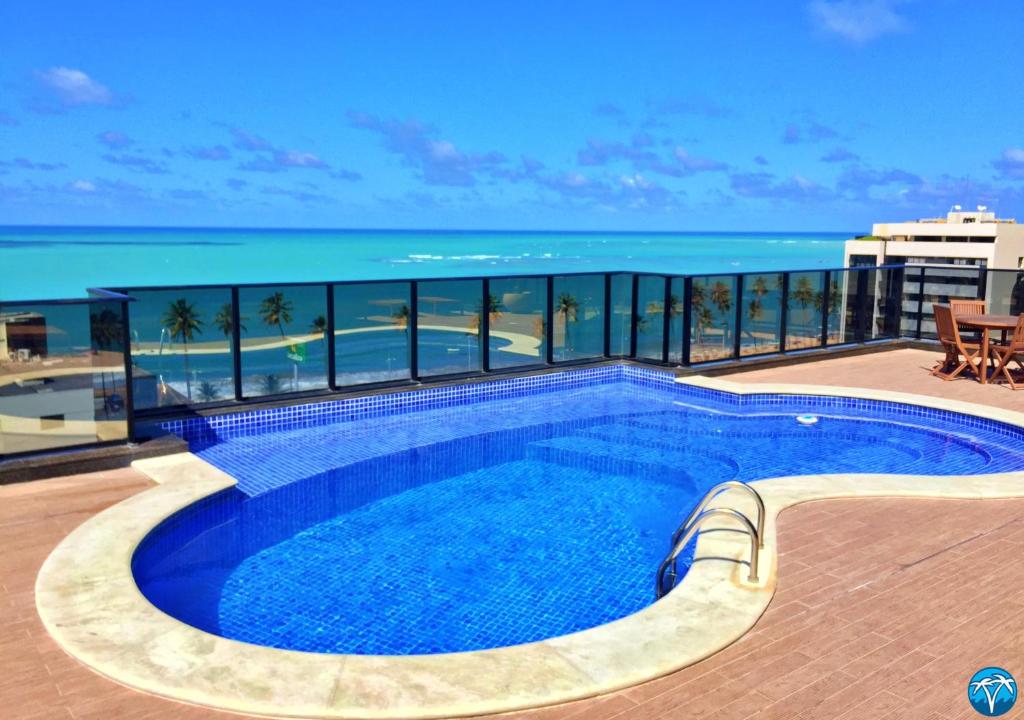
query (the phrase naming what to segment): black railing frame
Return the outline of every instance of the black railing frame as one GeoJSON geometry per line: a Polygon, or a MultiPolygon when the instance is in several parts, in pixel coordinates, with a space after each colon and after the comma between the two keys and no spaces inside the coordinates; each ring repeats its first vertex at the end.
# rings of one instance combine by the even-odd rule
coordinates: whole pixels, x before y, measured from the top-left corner
{"type": "MultiPolygon", "coordinates": [[[[900,265],[871,268],[842,268],[684,275],[648,272],[613,271],[489,276],[284,283],[279,286],[323,286],[325,295],[328,345],[326,389],[278,393],[272,396],[246,397],[243,389],[239,292],[245,288],[276,287],[275,283],[221,284],[122,288],[117,291],[99,290],[94,302],[120,300],[125,328],[124,359],[128,386],[127,409],[130,438],[134,440],[135,417],[150,417],[199,408],[212,410],[255,402],[266,403],[374,389],[407,387],[425,382],[438,382],[502,375],[623,358],[651,365],[689,367],[750,359],[789,352],[791,277],[793,273],[822,273],[821,349],[851,344],[842,339],[830,343],[829,321],[833,304],[840,302],[843,296],[833,298],[831,285],[836,272],[857,272],[853,312],[855,343],[868,341],[867,327],[877,309],[867,302],[878,293],[867,292],[868,271],[901,269],[890,276],[892,282],[905,283],[907,276],[900,265]],[[228,289],[231,298],[233,330],[231,336],[233,400],[139,409],[134,408],[132,347],[130,323],[132,292],[208,289],[228,289]],[[409,314],[406,324],[409,378],[342,385],[338,384],[335,287],[369,285],[383,283],[407,283],[409,298],[409,314]],[[480,357],[478,369],[465,372],[423,375],[419,360],[419,316],[420,282],[480,281],[481,306],[477,339],[480,357]],[[544,279],[545,290],[543,349],[539,362],[504,368],[492,368],[490,348],[490,297],[493,280],[544,279]],[[600,277],[604,286],[601,354],[556,361],[554,334],[555,310],[555,278],[600,277]],[[735,305],[732,332],[730,357],[693,362],[693,284],[696,277],[705,281],[715,278],[732,278],[735,305]],[[779,275],[778,350],[743,355],[744,291],[752,276],[779,275]],[[660,356],[638,358],[638,330],[641,278],[654,278],[663,283],[660,356]],[[613,323],[626,320],[617,316],[614,292],[616,275],[628,284],[629,331],[627,352],[612,352],[613,323]],[[673,342],[673,285],[679,278],[682,282],[681,339],[673,342]],[[678,360],[672,356],[675,350],[680,352],[678,360]]],[[[74,304],[83,300],[4,302],[2,306],[74,304]]],[[[891,298],[887,291],[884,298],[884,312],[889,313],[891,298]]],[[[923,302],[924,270],[919,271],[921,285],[919,303],[923,302]]],[[[984,269],[980,269],[979,293],[984,293],[984,269]]],[[[845,290],[849,295],[854,284],[847,280],[845,290]]],[[[838,310],[849,310],[850,297],[838,310]]],[[[916,336],[921,334],[919,313],[916,336]]],[[[902,303],[901,292],[895,296],[902,303]]]]}

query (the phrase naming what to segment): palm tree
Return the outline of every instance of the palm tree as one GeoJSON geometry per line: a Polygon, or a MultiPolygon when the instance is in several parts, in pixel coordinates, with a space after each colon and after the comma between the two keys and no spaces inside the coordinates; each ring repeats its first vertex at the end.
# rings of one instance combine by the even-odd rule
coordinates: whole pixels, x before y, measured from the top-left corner
{"type": "MultiPolygon", "coordinates": [[[[95,349],[100,351],[109,350],[121,344],[123,337],[123,322],[121,316],[107,307],[96,313],[94,305],[90,312],[90,332],[92,344],[95,349]]],[[[101,384],[104,401],[104,413],[109,418],[109,404],[105,381],[105,371],[101,371],[101,384]]]]}
{"type": "Polygon", "coordinates": [[[184,298],[180,298],[169,304],[162,318],[162,322],[167,328],[172,340],[180,340],[183,346],[184,364],[187,400],[191,401],[191,383],[188,354],[188,342],[193,340],[194,336],[201,333],[203,323],[195,306],[184,298]]]}
{"type": "Polygon", "coordinates": [[[682,303],[679,297],[673,294],[669,297],[669,318],[678,316],[682,310],[682,303]]]}
{"type": "MultiPolygon", "coordinates": [[[[842,303],[840,295],[840,287],[838,279],[832,279],[830,285],[829,293],[827,301],[827,313],[829,324],[831,320],[837,320],[842,308],[842,303]]],[[[816,298],[816,306],[820,311],[823,305],[826,301],[823,296],[819,302],[816,298]]]]}
{"type": "Polygon", "coordinates": [[[267,395],[271,395],[279,393],[281,389],[281,383],[277,376],[273,374],[268,374],[268,375],[261,377],[259,381],[263,394],[267,395]]]}
{"type": "Polygon", "coordinates": [[[703,330],[712,326],[713,322],[713,317],[711,309],[707,307],[702,307],[697,315],[697,322],[698,328],[701,328],[701,335],[703,330]]]}
{"type": "Polygon", "coordinates": [[[111,309],[105,307],[102,311],[90,313],[90,329],[92,342],[96,349],[108,350],[121,342],[123,334],[123,325],[121,317],[111,309]]]}
{"type": "MultiPolygon", "coordinates": [[[[278,291],[262,300],[259,309],[259,313],[266,325],[278,328],[281,338],[285,338],[284,326],[290,324],[292,320],[293,303],[285,298],[282,292],[278,291]]],[[[293,361],[293,390],[297,383],[298,363],[293,361]]],[[[275,376],[274,382],[278,382],[275,376]]]]}
{"type": "Polygon", "coordinates": [[[716,281],[711,290],[711,301],[718,309],[723,314],[729,312],[732,306],[731,289],[729,285],[721,281],[716,281]]]}
{"type": "Polygon", "coordinates": [[[705,304],[707,296],[705,285],[699,282],[694,282],[692,286],[691,295],[691,303],[694,334],[697,344],[703,344],[703,332],[710,324],[706,322],[709,313],[705,315],[705,304]]]}
{"type": "Polygon", "coordinates": [[[712,286],[711,293],[711,301],[719,311],[723,319],[723,345],[726,341],[730,322],[728,314],[732,307],[732,290],[729,285],[719,280],[712,286]]]}
{"type": "MultiPolygon", "coordinates": [[[[501,317],[506,308],[497,296],[490,294],[488,296],[488,311],[489,323],[493,326],[501,317]]],[[[478,302],[475,316],[471,319],[470,326],[474,331],[479,331],[483,313],[482,309],[482,305],[478,302]]]]}
{"type": "Polygon", "coordinates": [[[285,338],[284,327],[292,322],[292,317],[291,313],[294,308],[293,303],[285,298],[282,292],[278,291],[267,297],[260,304],[259,312],[266,325],[271,326],[276,326],[279,330],[281,337],[285,338]]]}
{"type": "Polygon", "coordinates": [[[312,320],[311,329],[314,333],[320,333],[322,337],[322,341],[326,343],[328,332],[327,321],[324,315],[319,315],[312,320]]]}
{"type": "Polygon", "coordinates": [[[794,290],[790,293],[790,297],[799,305],[804,312],[805,319],[805,323],[809,321],[808,307],[815,302],[815,291],[810,279],[806,275],[800,277],[794,290]]]}
{"type": "Polygon", "coordinates": [[[566,348],[571,350],[569,322],[577,322],[577,316],[579,304],[575,297],[567,293],[561,293],[558,299],[555,312],[562,316],[564,328],[564,344],[566,348]]]}
{"type": "Polygon", "coordinates": [[[400,308],[391,315],[393,321],[397,328],[406,331],[408,334],[411,311],[407,304],[403,304],[400,308]]]}
{"type": "MultiPolygon", "coordinates": [[[[231,303],[224,303],[216,314],[214,320],[214,325],[223,333],[225,337],[230,337],[234,331],[233,310],[231,303]]],[[[239,328],[242,333],[247,331],[244,321],[248,318],[240,317],[239,328]]]]}
{"type": "MultiPolygon", "coordinates": [[[[755,278],[751,288],[754,297],[748,305],[747,312],[748,318],[752,321],[758,320],[764,316],[763,298],[770,290],[767,280],[763,276],[759,276],[755,278]]],[[[755,346],[758,341],[757,336],[751,331],[747,332],[754,340],[755,346]]]]}
{"type": "Polygon", "coordinates": [[[216,386],[207,381],[202,381],[197,392],[200,400],[204,402],[210,402],[219,398],[220,392],[216,386]]]}

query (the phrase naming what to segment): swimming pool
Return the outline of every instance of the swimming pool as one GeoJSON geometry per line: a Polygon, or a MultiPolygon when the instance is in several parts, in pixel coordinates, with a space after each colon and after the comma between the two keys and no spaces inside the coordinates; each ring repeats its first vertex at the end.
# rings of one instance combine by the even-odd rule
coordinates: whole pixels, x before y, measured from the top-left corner
{"type": "Polygon", "coordinates": [[[653,577],[674,529],[705,491],[717,482],[827,473],[986,474],[1024,469],[1020,428],[927,408],[844,398],[775,395],[741,396],[674,384],[669,374],[617,366],[215,418],[187,420],[170,426],[188,438],[196,454],[238,479],[238,487],[216,494],[172,516],[147,536],[134,554],[133,569],[140,590],[159,609],[203,631],[255,644],[321,653],[401,655],[458,652],[526,643],[590,628],[634,613],[654,602],[653,577]],[[805,427],[795,417],[808,412],[819,420],[805,427]]]}

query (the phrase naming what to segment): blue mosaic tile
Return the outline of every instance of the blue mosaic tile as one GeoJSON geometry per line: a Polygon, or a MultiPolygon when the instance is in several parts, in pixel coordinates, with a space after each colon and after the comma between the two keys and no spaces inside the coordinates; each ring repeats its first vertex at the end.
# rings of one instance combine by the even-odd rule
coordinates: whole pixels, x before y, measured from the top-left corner
{"type": "Polygon", "coordinates": [[[1024,445],[1020,428],[945,411],[846,398],[769,394],[741,396],[675,383],[670,373],[620,365],[526,378],[321,403],[258,413],[239,413],[181,427],[200,456],[239,478],[239,485],[177,513],[144,539],[132,563],[140,588],[157,607],[199,628],[247,642],[317,652],[412,654],[478,649],[527,642],[580,630],[635,612],[653,601],[654,572],[678,523],[714,482],[836,472],[932,474],[976,474],[1024,469],[1024,445]],[[793,415],[811,412],[820,418],[814,427],[799,425],[793,415]]]}

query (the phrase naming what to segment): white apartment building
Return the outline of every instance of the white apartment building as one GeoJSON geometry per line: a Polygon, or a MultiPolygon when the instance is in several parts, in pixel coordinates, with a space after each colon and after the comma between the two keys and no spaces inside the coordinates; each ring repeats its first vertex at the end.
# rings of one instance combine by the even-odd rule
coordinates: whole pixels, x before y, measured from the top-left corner
{"type": "Polygon", "coordinates": [[[1001,219],[981,205],[974,211],[965,211],[955,205],[945,218],[920,219],[916,221],[873,224],[872,235],[848,240],[845,247],[845,265],[850,266],[883,265],[887,264],[973,266],[1010,270],[1024,268],[1024,226],[1011,219],[1001,219]]]}
{"type": "Polygon", "coordinates": [[[920,327],[924,337],[934,337],[935,331],[932,303],[947,302],[952,298],[984,298],[993,312],[1013,313],[1024,312],[1024,272],[1014,272],[1024,269],[1024,226],[1011,219],[1001,219],[981,205],[975,211],[966,211],[955,205],[945,217],[903,222],[873,224],[872,235],[849,240],[845,244],[845,263],[848,267],[891,265],[907,265],[902,294],[901,327],[904,334],[911,335],[920,327]]]}

